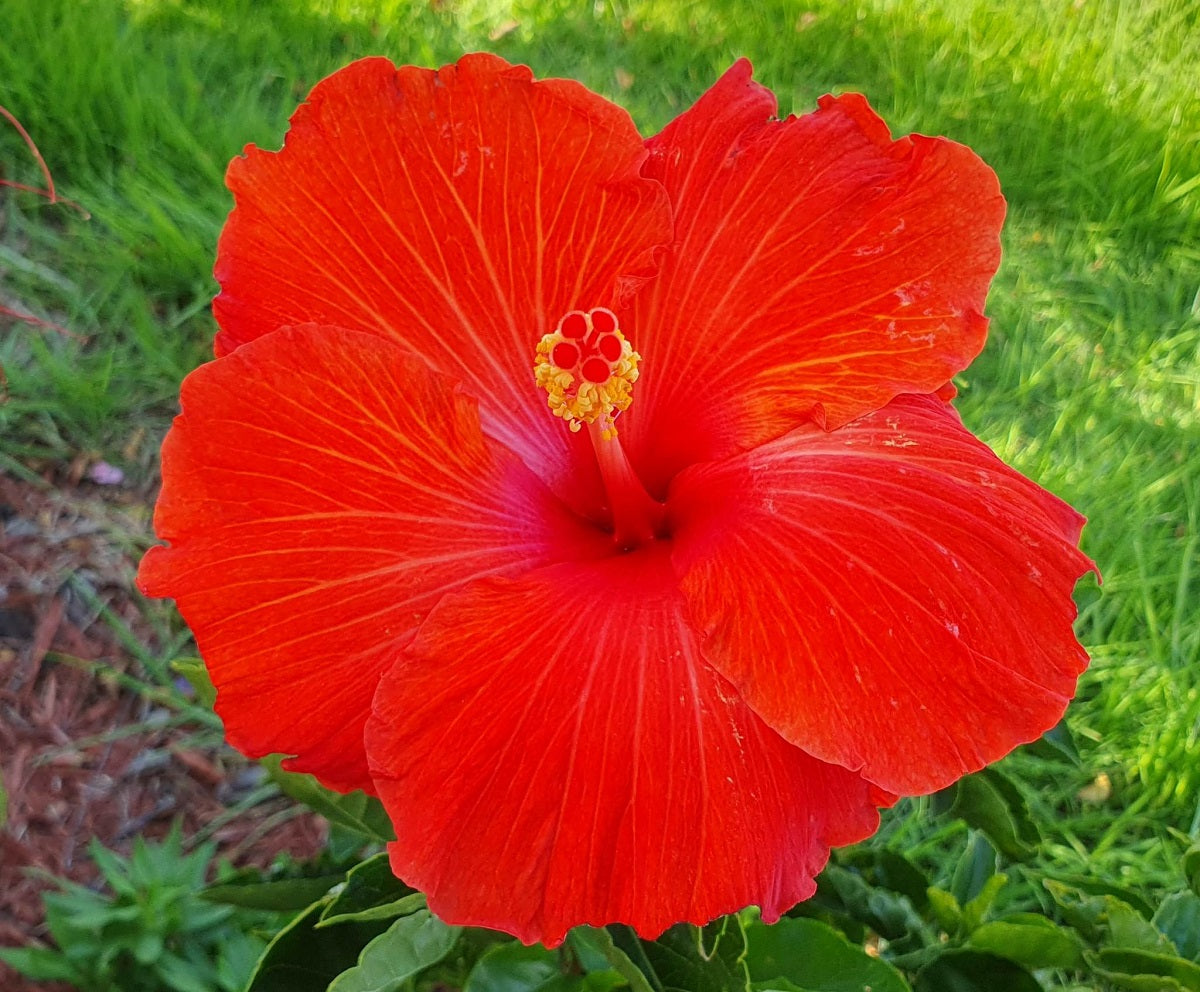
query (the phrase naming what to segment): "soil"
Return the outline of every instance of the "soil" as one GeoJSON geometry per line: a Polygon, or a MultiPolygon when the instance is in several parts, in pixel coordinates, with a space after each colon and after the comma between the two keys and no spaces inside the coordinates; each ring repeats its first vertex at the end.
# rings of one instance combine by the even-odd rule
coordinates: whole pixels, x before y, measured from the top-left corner
{"type": "MultiPolygon", "coordinates": [[[[0,807],[0,946],[37,946],[47,942],[40,894],[54,886],[47,875],[66,877],[87,886],[100,884],[86,848],[93,839],[126,855],[134,837],[161,838],[178,818],[189,839],[213,827],[220,854],[237,865],[266,866],[281,851],[302,858],[317,854],[326,840],[324,821],[306,812],[293,811],[283,798],[263,803],[223,824],[222,815],[260,781],[260,770],[225,747],[212,729],[177,724],[171,701],[187,687],[150,694],[129,681],[152,682],[136,660],[138,644],[154,650],[168,625],[169,607],[145,602],[132,585],[137,559],[150,537],[150,495],[128,486],[107,466],[83,460],[22,481],[0,473],[0,774],[7,797],[7,813],[0,807]]],[[[66,988],[27,981],[0,963],[0,989],[10,992],[66,988]]]]}

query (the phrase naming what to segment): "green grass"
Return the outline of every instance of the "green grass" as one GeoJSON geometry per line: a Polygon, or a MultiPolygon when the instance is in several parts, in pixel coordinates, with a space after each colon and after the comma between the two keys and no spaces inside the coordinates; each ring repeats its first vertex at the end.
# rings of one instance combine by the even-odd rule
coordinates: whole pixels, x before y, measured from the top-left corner
{"type": "MultiPolygon", "coordinates": [[[[805,112],[823,91],[863,90],[897,132],[943,133],[972,145],[996,170],[1010,201],[1005,260],[989,302],[993,333],[986,353],[962,378],[961,408],[968,423],[1006,459],[1087,513],[1084,547],[1104,572],[1104,585],[1081,584],[1079,631],[1095,659],[1070,714],[1085,760],[1075,777],[1030,757],[1013,765],[1038,792],[1052,837],[1044,855],[1053,864],[1169,888],[1179,845],[1200,835],[1200,212],[1200,7],[1187,0],[960,0],[735,4],[729,1],[401,0],[273,0],[0,0],[0,99],[36,138],[64,194],[84,206],[92,218],[9,191],[0,200],[0,306],[19,307],[87,338],[86,344],[17,323],[0,334],[11,399],[0,410],[0,466],[59,460],[92,449],[147,480],[182,376],[206,356],[213,329],[208,307],[216,236],[230,203],[221,181],[224,164],[248,142],[278,146],[289,114],[316,79],[354,57],[375,52],[427,65],[451,61],[466,49],[487,49],[533,66],[540,75],[570,75],[624,104],[648,134],[686,106],[738,55],[749,55],[785,111],[805,112]],[[1074,793],[1100,771],[1110,775],[1116,791],[1104,805],[1086,806],[1074,793]]],[[[0,129],[0,161],[9,180],[38,182],[36,166],[15,134],[0,129]]]]}

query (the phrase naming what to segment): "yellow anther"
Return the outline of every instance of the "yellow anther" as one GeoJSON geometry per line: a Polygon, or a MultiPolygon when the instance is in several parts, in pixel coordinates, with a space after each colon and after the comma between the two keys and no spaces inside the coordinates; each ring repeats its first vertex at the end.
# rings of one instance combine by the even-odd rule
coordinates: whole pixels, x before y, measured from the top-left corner
{"type": "Polygon", "coordinates": [[[555,331],[544,336],[537,346],[534,370],[537,384],[548,392],[548,404],[553,414],[565,420],[571,431],[578,432],[583,424],[599,424],[604,439],[610,440],[616,436],[615,417],[632,403],[632,385],[638,377],[639,356],[632,348],[619,329],[615,315],[604,307],[585,312],[572,310],[561,319],[555,331]]]}

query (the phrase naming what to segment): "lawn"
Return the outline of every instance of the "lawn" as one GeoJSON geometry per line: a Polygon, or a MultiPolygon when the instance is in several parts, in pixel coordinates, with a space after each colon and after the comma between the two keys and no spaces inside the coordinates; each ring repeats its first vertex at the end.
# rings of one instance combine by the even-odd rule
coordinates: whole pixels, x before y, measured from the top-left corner
{"type": "MultiPolygon", "coordinates": [[[[221,180],[226,163],[248,143],[278,148],[292,110],[318,78],[367,53],[434,67],[478,49],[531,65],[539,76],[569,75],[628,108],[643,133],[652,133],[694,100],[735,57],[746,55],[786,112],[804,113],[826,92],[862,91],[895,132],[941,134],[970,145],[996,170],[1009,203],[1004,260],[989,298],[990,338],[984,354],[958,380],[963,419],[1003,458],[1088,516],[1082,544],[1104,575],[1078,585],[1078,634],[1093,658],[1066,719],[1080,757],[1074,765],[1037,750],[1017,753],[1002,766],[1026,791],[1043,837],[1037,857],[1041,869],[1119,882],[1155,904],[1184,885],[1179,859],[1200,837],[1200,93],[1200,6],[1190,0],[886,0],[732,3],[727,0],[597,0],[593,3],[480,0],[0,0],[0,99],[35,139],[67,205],[0,188],[0,305],[53,327],[0,318],[0,364],[7,376],[7,401],[0,405],[0,472],[24,481],[54,480],[82,453],[122,469],[130,489],[153,490],[158,443],[173,415],[180,379],[210,354],[215,241],[231,202],[221,180]]],[[[968,829],[931,826],[928,800],[904,802],[887,816],[880,842],[898,844],[935,876],[950,874],[968,829]]],[[[37,164],[15,130],[0,124],[0,179],[42,186],[37,164]]],[[[179,635],[140,647],[159,666],[181,652],[179,635]]],[[[150,533],[130,533],[133,545],[149,545],[150,533]]]]}

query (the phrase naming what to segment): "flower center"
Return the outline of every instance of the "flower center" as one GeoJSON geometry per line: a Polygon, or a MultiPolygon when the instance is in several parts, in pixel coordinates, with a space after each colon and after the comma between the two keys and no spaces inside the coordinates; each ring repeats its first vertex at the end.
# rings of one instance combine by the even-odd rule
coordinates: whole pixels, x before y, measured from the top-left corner
{"type": "Polygon", "coordinates": [[[544,336],[537,346],[535,368],[536,381],[548,394],[548,404],[553,414],[565,420],[573,432],[579,431],[583,424],[597,424],[605,441],[616,437],[615,417],[632,403],[632,385],[638,377],[639,356],[621,333],[616,316],[610,310],[601,307],[585,311],[573,310],[564,315],[553,332],[544,336]]]}
{"type": "Polygon", "coordinates": [[[554,332],[543,336],[536,349],[535,375],[537,383],[548,392],[548,404],[553,414],[565,420],[572,432],[579,432],[586,423],[605,490],[614,542],[622,551],[631,551],[665,535],[666,507],[648,495],[616,436],[615,418],[630,406],[640,358],[620,331],[615,313],[602,307],[586,311],[572,310],[561,318],[554,332]]]}

